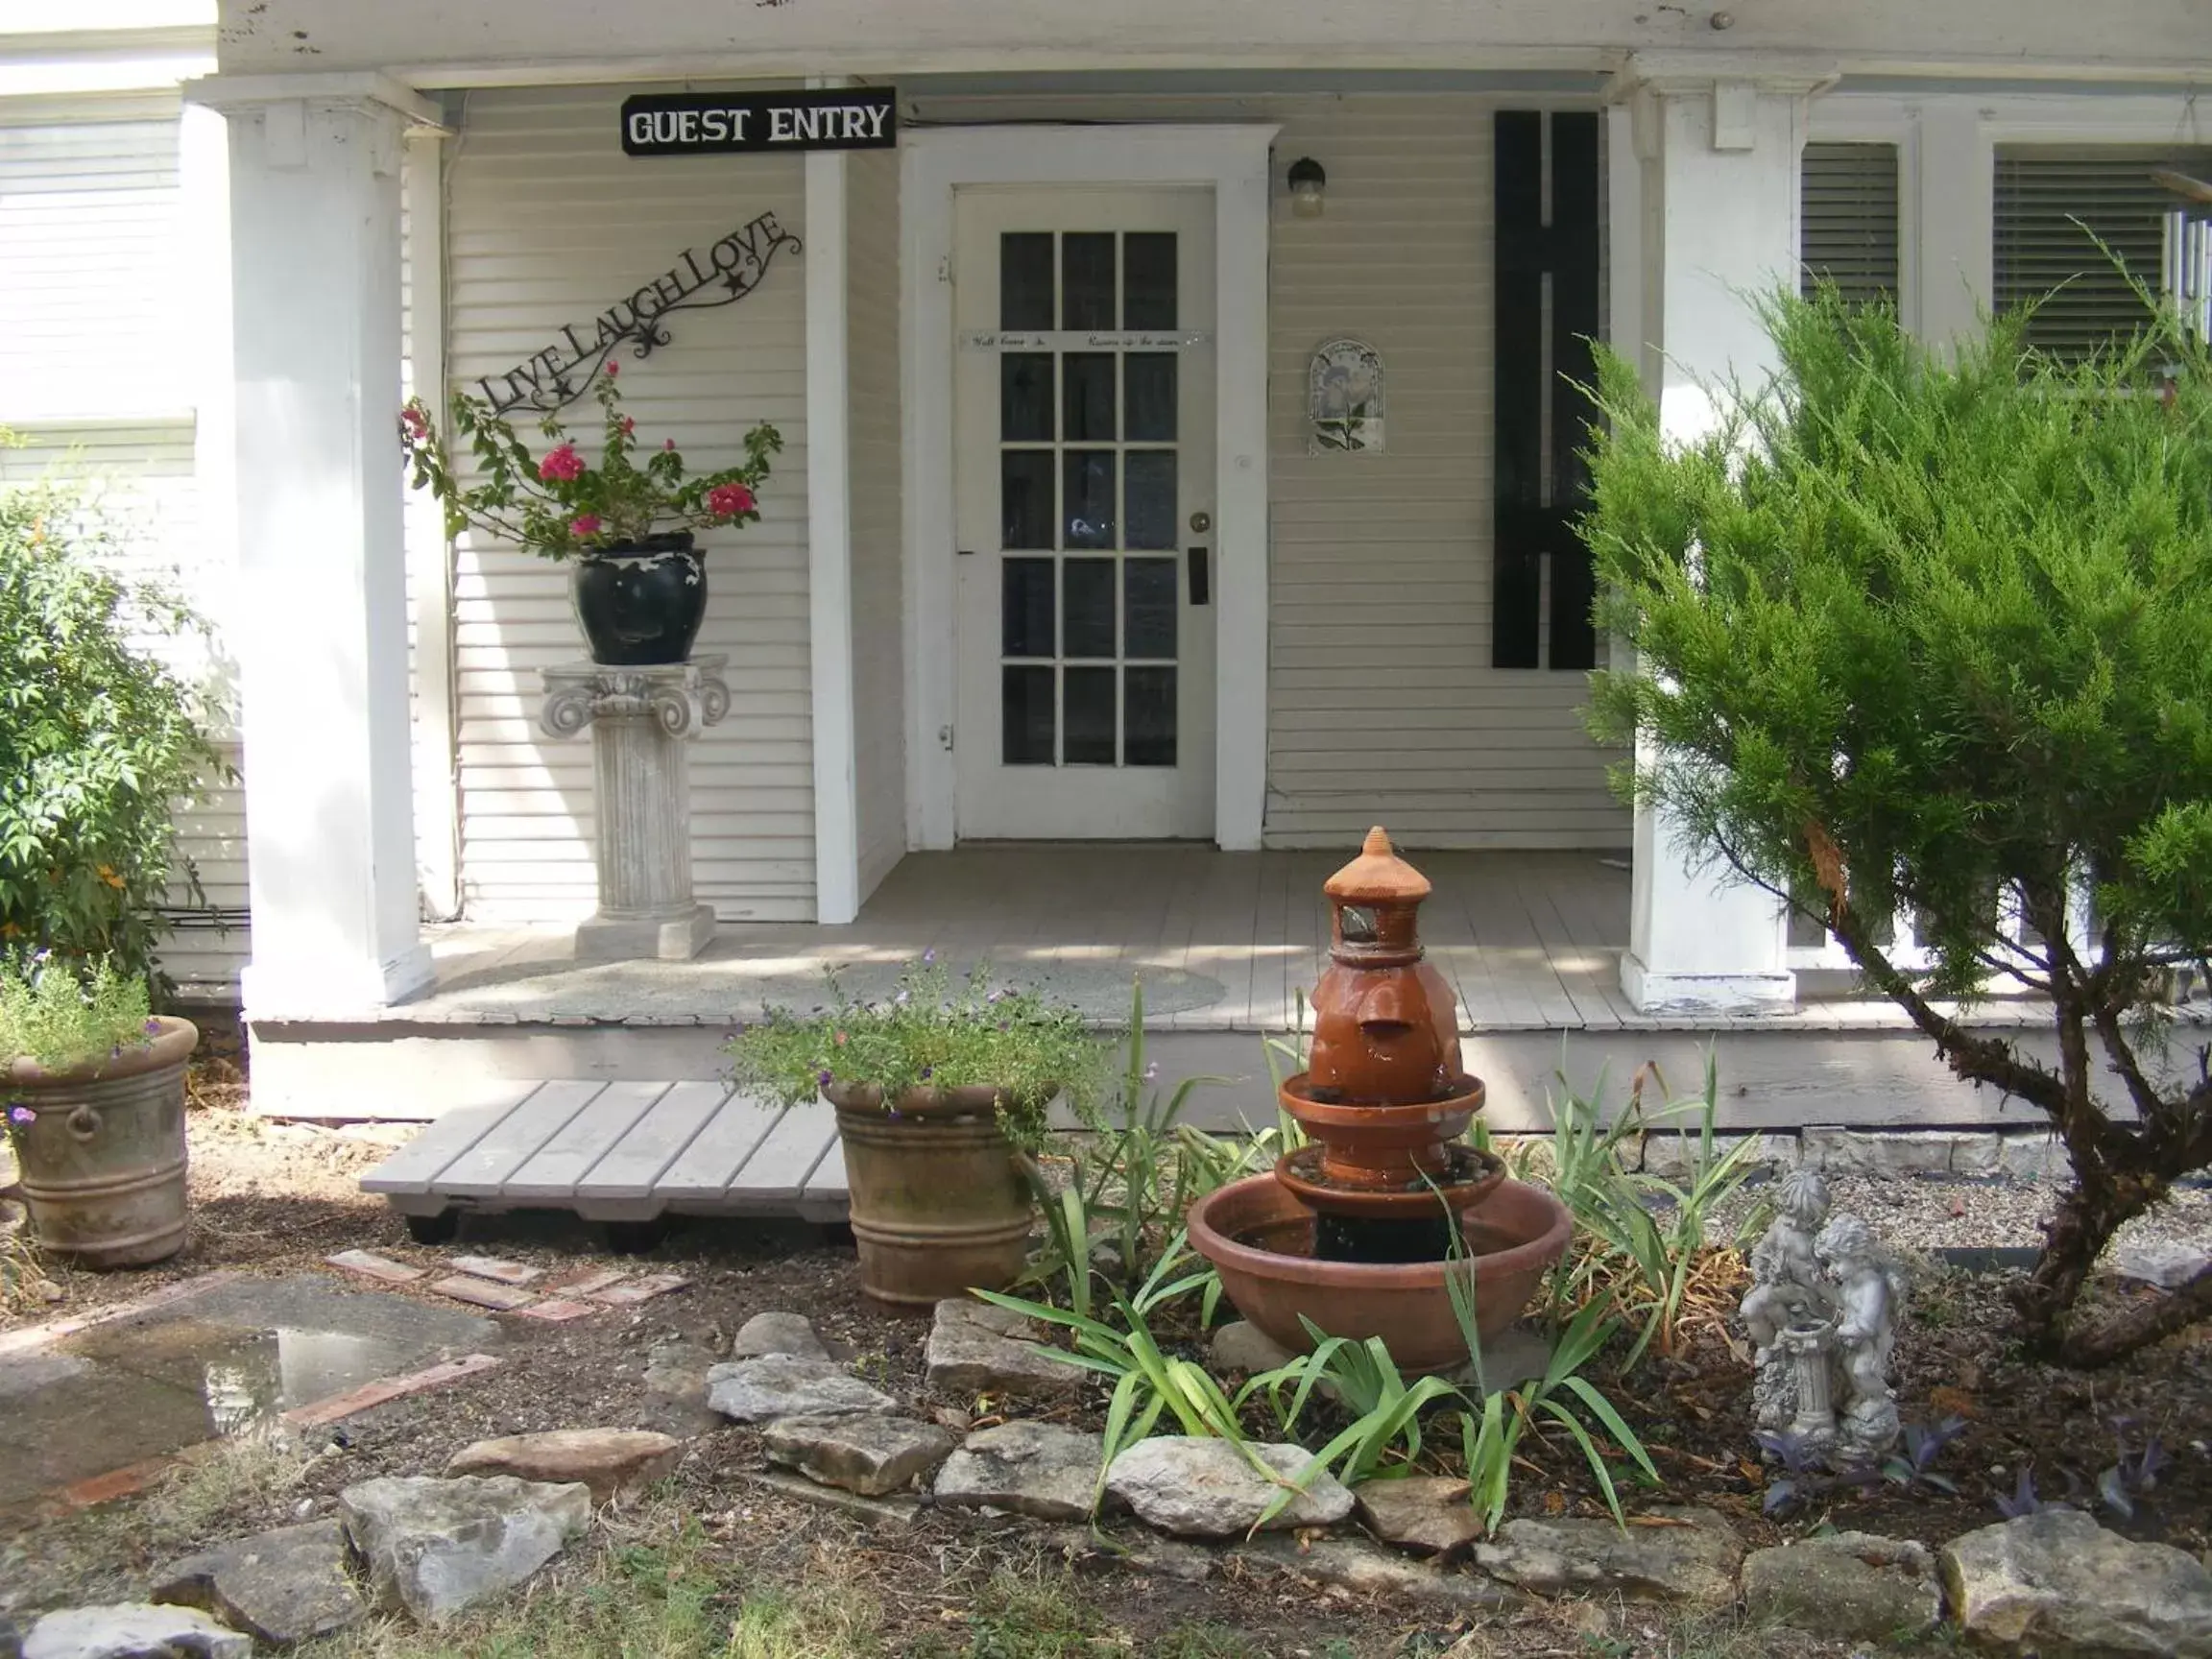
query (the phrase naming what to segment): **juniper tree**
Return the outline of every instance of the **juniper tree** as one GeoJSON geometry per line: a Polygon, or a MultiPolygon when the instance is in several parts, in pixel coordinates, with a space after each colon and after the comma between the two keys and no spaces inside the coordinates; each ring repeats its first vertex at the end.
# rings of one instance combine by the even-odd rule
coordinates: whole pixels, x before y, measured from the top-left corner
{"type": "Polygon", "coordinates": [[[2212,1164],[2212,1085],[2203,1035],[2168,995],[2176,974],[2204,974],[2212,949],[2212,359],[2169,315],[2125,345],[2072,365],[2032,351],[2020,318],[1997,320],[1950,356],[1922,349],[1886,308],[1854,309],[1830,291],[1757,301],[1780,366],[1759,389],[1722,388],[1720,426],[1696,443],[1671,443],[1627,363],[1601,362],[1585,537],[1597,557],[1600,624],[1632,643],[1641,665],[1597,676],[1590,724],[1605,741],[1646,740],[1621,785],[1671,810],[1690,843],[1833,930],[1871,986],[1899,1004],[1959,1077],[2032,1103],[2047,1113],[2074,1173],[2017,1304],[2032,1347],[2085,1365],[2110,1359],[2212,1312],[2212,1274],[2102,1323],[2076,1307],[2086,1277],[2118,1226],[2164,1200],[2176,1179],[2212,1164]],[[1978,998],[2014,990],[2048,1009],[2056,1056],[1970,1019],[1978,998]],[[1922,965],[1899,961],[1886,923],[1902,910],[1932,953],[1922,965]]]}

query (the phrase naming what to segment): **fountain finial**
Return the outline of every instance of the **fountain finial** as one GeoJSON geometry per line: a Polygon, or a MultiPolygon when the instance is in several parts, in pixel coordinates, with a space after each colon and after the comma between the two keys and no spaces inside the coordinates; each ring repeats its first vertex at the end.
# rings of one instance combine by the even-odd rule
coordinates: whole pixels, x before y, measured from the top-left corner
{"type": "Polygon", "coordinates": [[[1341,868],[1324,883],[1325,894],[1334,902],[1368,904],[1407,903],[1426,898],[1431,890],[1431,883],[1421,873],[1397,855],[1384,828],[1379,825],[1369,830],[1358,856],[1341,868]]]}

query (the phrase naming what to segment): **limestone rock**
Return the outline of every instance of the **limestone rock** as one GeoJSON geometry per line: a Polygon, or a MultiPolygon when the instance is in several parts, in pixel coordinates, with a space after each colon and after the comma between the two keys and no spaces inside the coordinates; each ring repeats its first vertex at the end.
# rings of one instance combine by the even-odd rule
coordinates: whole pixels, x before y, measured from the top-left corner
{"type": "Polygon", "coordinates": [[[1925,1545],[1857,1532],[1843,1532],[1803,1539],[1785,1546],[1754,1551],[1743,1563],[1743,1590],[1749,1615],[1762,1623],[1788,1624],[1842,1640],[1883,1643],[1916,1638],[1933,1629],[1941,1618],[1941,1603],[1933,1556],[1925,1545]]]}
{"type": "Polygon", "coordinates": [[[168,1564],[156,1576],[153,1600],[200,1608],[264,1642],[283,1646],[304,1642],[348,1627],[365,1616],[367,1609],[348,1571],[345,1532],[337,1520],[326,1519],[290,1526],[218,1546],[168,1564]]]}
{"type": "Polygon", "coordinates": [[[1222,1326],[1214,1332],[1209,1341],[1209,1356],[1214,1370],[1247,1375],[1276,1369],[1297,1357],[1249,1321],[1238,1320],[1222,1326]]]}
{"type": "Polygon", "coordinates": [[[1662,1507],[1633,1520],[1625,1531],[1608,1520],[1518,1518],[1503,1525],[1495,1541],[1477,1546],[1475,1558],[1484,1572],[1532,1592],[1619,1594],[1627,1599],[1718,1605],[1733,1601],[1744,1546],[1728,1523],[1712,1509],[1662,1507]]]}
{"type": "Polygon", "coordinates": [[[1420,1603],[1447,1615],[1464,1615],[1524,1604],[1527,1598],[1479,1574],[1428,1562],[1416,1562],[1360,1538],[1325,1538],[1307,1541],[1272,1533],[1238,1546],[1229,1553],[1238,1561],[1263,1563],[1330,1587],[1365,1597],[1389,1597],[1393,1601],[1420,1603]]]}
{"type": "Polygon", "coordinates": [[[477,1441],[451,1457],[445,1475],[506,1475],[532,1481],[558,1483],[580,1481],[588,1486],[594,1505],[629,1497],[671,1473],[682,1454],[683,1443],[670,1435],[651,1431],[594,1428],[536,1432],[477,1441]]]}
{"type": "Polygon", "coordinates": [[[1102,1455],[1102,1436],[1050,1424],[1013,1420],[971,1434],[939,1470],[933,1493],[938,1503],[967,1506],[990,1506],[1048,1521],[1078,1521],[1090,1516],[1102,1455]]]}
{"type": "Polygon", "coordinates": [[[707,1373],[721,1360],[713,1352],[696,1343],[671,1339],[652,1345],[642,1378],[647,1395],[641,1416],[647,1423],[685,1439],[727,1426],[726,1420],[709,1407],[707,1373]]]}
{"type": "Polygon", "coordinates": [[[53,1612],[37,1620],[22,1643],[23,1659],[249,1659],[253,1647],[251,1636],[226,1628],[198,1608],[145,1603],[116,1603],[53,1612]]]}
{"type": "Polygon", "coordinates": [[[1075,1387],[1087,1374],[1081,1368],[1029,1346],[1044,1334],[1033,1322],[994,1305],[951,1298],[938,1303],[926,1350],[926,1380],[930,1389],[963,1395],[985,1393],[1030,1398],[1061,1393],[1075,1387]]]}
{"type": "Polygon", "coordinates": [[[589,1488],[580,1482],[553,1485],[501,1478],[380,1478],[351,1485],[339,1493],[339,1513],[349,1541],[368,1567],[372,1603],[380,1611],[404,1611],[431,1624],[523,1582],[588,1528],[592,1509],[589,1488]]]}
{"type": "Polygon", "coordinates": [[[956,1446],[952,1435],[934,1424],[877,1414],[836,1414],[789,1417],[770,1422],[763,1437],[769,1460],[791,1467],[820,1482],[869,1497],[879,1497],[901,1490],[943,1461],[956,1446]]]}
{"type": "Polygon", "coordinates": [[[733,1360],[780,1354],[807,1358],[827,1359],[830,1357],[809,1321],[800,1314],[770,1310],[751,1317],[737,1332],[729,1357],[733,1360]]]}
{"type": "Polygon", "coordinates": [[[2186,1552],[2169,1546],[2132,1542],[2102,1528],[2090,1515],[2071,1510],[2048,1510],[1980,1528],[1945,1545],[1937,1554],[1952,1615],[1969,1640],[1985,1647],[2055,1659],[2142,1655],[2182,1659],[2212,1659],[2212,1573],[2186,1552]]]}
{"type": "MultiPolygon", "coordinates": [[[[1221,1439],[1189,1436],[1163,1436],[1139,1442],[1118,1454],[1108,1472],[1107,1490],[1151,1527],[1180,1536],[1229,1537],[1247,1533],[1285,1488],[1311,1460],[1309,1453],[1296,1445],[1256,1442],[1240,1447],[1221,1439]],[[1259,1473],[1246,1454],[1254,1455],[1284,1479],[1280,1482],[1259,1473]]],[[[1265,1524],[1271,1529],[1332,1525],[1348,1517],[1353,1507],[1352,1494],[1324,1471],[1265,1524]]]]}
{"type": "Polygon", "coordinates": [[[893,1411],[897,1403],[831,1361],[772,1355],[712,1366],[707,1374],[709,1407],[726,1416],[746,1422],[761,1422],[782,1417],[893,1411]]]}
{"type": "Polygon", "coordinates": [[[1468,1501],[1469,1482],[1449,1477],[1411,1477],[1367,1480],[1353,1489],[1361,1520],[1381,1540],[1425,1553],[1446,1554],[1469,1547],[1482,1534],[1481,1519],[1468,1501]]]}
{"type": "Polygon", "coordinates": [[[2168,1290],[2179,1289],[2212,1266],[2212,1249],[2200,1244],[2162,1240],[2148,1240],[2140,1242],[2116,1244],[2107,1251],[2106,1265],[2119,1277],[2168,1290]]]}

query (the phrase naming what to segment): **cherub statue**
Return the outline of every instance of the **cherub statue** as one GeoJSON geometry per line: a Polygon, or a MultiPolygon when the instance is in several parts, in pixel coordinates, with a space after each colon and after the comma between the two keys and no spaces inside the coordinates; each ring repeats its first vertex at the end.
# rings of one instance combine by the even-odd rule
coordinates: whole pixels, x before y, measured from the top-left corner
{"type": "Polygon", "coordinates": [[[1791,1428],[1798,1412],[1796,1360],[1778,1341],[1784,1331],[1826,1323],[1832,1312],[1834,1297],[1815,1250],[1816,1237],[1827,1218],[1830,1201],[1823,1179],[1813,1170],[1795,1170],[1783,1180],[1777,1197],[1775,1217],[1751,1253],[1752,1286],[1739,1310],[1755,1350],[1754,1410],[1760,1427],[1778,1431],[1791,1428]]]}
{"type": "Polygon", "coordinates": [[[1839,1398],[1838,1455],[1845,1462],[1873,1463],[1891,1450],[1900,1434],[1899,1417],[1887,1378],[1896,1321],[1902,1312],[1905,1282],[1882,1252],[1869,1227],[1856,1216],[1839,1215],[1823,1228],[1815,1243],[1818,1259],[1834,1278],[1837,1289],[1835,1371],[1839,1398]]]}

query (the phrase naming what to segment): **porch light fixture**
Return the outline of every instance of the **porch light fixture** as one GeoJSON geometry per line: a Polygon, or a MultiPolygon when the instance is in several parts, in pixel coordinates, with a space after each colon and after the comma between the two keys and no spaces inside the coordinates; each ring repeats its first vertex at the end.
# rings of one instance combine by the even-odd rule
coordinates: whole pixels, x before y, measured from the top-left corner
{"type": "Polygon", "coordinates": [[[1288,170],[1287,177],[1293,216],[1309,219],[1321,217],[1324,211],[1324,195],[1327,180],[1326,171],[1320,163],[1309,156],[1293,162],[1288,170]]]}

